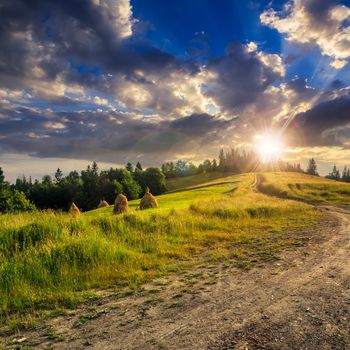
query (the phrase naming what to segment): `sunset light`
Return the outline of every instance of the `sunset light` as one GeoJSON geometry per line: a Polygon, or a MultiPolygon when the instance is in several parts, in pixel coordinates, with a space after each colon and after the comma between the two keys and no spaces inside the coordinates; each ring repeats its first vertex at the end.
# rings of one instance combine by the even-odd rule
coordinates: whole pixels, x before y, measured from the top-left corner
{"type": "Polygon", "coordinates": [[[259,154],[261,159],[264,163],[276,161],[277,160],[281,157],[283,149],[283,145],[279,137],[275,135],[269,134],[264,134],[262,135],[257,135],[256,138],[257,139],[256,146],[257,153],[259,154]]]}

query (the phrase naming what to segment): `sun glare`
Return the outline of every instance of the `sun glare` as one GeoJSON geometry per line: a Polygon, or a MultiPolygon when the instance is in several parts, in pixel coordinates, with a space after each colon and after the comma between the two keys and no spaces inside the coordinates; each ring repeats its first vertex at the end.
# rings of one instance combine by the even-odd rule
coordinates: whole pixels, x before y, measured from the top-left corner
{"type": "Polygon", "coordinates": [[[283,145],[279,137],[275,135],[268,134],[264,134],[262,135],[257,135],[256,138],[257,140],[256,145],[257,151],[259,154],[261,159],[264,163],[271,162],[278,160],[281,156],[282,155],[283,145]]]}

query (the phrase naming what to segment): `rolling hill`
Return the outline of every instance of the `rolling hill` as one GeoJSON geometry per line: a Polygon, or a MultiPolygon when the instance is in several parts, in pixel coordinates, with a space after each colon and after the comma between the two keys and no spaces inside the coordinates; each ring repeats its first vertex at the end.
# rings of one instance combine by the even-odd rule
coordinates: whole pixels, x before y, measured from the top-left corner
{"type": "Polygon", "coordinates": [[[190,186],[177,191],[158,196],[159,208],[138,211],[139,200],[130,201],[130,213],[117,216],[112,214],[112,206],[87,212],[76,218],[64,213],[41,212],[0,215],[0,299],[1,321],[12,329],[31,324],[36,318],[52,314],[63,308],[71,308],[90,298],[96,298],[101,288],[113,288],[120,293],[131,292],[147,281],[169,274],[183,272],[201,264],[223,263],[243,269],[248,269],[258,264],[276,259],[283,250],[302,245],[304,240],[302,229],[318,224],[324,213],[305,203],[297,201],[287,201],[282,198],[299,199],[324,203],[349,204],[350,185],[296,173],[267,173],[260,176],[258,187],[255,174],[238,175],[215,179],[209,182],[194,185],[194,179],[184,185],[190,186]]]}

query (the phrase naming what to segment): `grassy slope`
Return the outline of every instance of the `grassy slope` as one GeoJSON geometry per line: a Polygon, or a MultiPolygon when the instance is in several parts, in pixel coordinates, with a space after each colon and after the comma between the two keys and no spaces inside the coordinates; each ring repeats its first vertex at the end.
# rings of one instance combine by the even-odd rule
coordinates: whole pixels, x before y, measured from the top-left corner
{"type": "Polygon", "coordinates": [[[0,309],[3,320],[10,324],[17,321],[18,314],[37,312],[46,308],[75,305],[89,296],[92,289],[112,286],[133,288],[146,281],[170,272],[179,271],[201,263],[224,260],[237,266],[248,267],[265,260],[274,259],[283,248],[299,244],[302,236],[282,234],[286,230],[293,230],[316,223],[321,214],[303,203],[289,202],[251,191],[251,186],[254,181],[253,173],[218,180],[205,187],[201,186],[180,192],[166,194],[158,197],[160,208],[143,211],[137,211],[138,201],[130,202],[131,213],[118,216],[113,216],[111,207],[88,212],[75,219],[68,215],[38,212],[29,214],[5,215],[0,216],[0,309]]]}
{"type": "Polygon", "coordinates": [[[172,191],[189,187],[191,187],[208,182],[226,177],[227,179],[227,173],[214,172],[212,173],[206,173],[190,176],[176,178],[167,180],[167,185],[168,191],[172,191]]]}
{"type": "Polygon", "coordinates": [[[342,205],[350,205],[350,184],[315,176],[311,176],[303,174],[293,173],[266,173],[261,176],[261,180],[260,188],[263,192],[276,195],[281,197],[285,197],[302,200],[312,203],[326,203],[342,205]]]}

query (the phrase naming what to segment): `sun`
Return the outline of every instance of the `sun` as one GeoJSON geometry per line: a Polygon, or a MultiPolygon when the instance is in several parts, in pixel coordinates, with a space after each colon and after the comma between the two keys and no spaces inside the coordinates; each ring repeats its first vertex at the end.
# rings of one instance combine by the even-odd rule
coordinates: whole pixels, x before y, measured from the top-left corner
{"type": "Polygon", "coordinates": [[[264,163],[276,161],[281,157],[283,149],[283,145],[281,140],[279,136],[271,134],[264,134],[260,135],[256,135],[256,149],[261,159],[264,163]]]}

